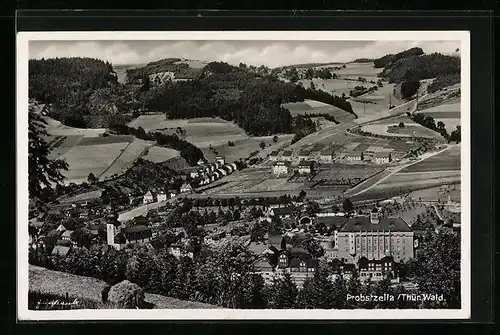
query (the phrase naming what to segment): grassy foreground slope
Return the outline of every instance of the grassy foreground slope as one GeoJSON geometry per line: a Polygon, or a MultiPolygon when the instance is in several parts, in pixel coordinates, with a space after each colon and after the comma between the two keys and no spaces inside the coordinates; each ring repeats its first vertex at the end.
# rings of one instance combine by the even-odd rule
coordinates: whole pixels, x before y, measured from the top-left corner
{"type": "MultiPolygon", "coordinates": [[[[63,272],[55,271],[36,266],[29,265],[29,292],[39,292],[45,294],[64,296],[67,292],[69,296],[83,299],[94,302],[98,306],[102,304],[101,295],[102,290],[108,285],[106,282],[93,278],[75,275],[63,272]]],[[[217,306],[196,302],[182,300],[154,294],[145,293],[145,302],[153,304],[155,309],[178,309],[201,308],[218,308],[217,306]]]]}

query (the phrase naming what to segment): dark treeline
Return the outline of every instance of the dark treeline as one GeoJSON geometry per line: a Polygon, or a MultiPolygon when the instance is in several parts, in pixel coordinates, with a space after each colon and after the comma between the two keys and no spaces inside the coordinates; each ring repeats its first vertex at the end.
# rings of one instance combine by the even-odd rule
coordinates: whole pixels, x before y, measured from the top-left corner
{"type": "Polygon", "coordinates": [[[433,117],[422,113],[417,114],[413,115],[412,119],[417,123],[425,127],[438,132],[449,142],[454,142],[459,143],[461,140],[461,127],[459,126],[449,134],[448,133],[443,122],[439,121],[436,123],[433,117]]]}
{"type": "MultiPolygon", "coordinates": [[[[62,58],[33,60],[29,60],[29,97],[44,103],[53,105],[50,111],[50,115],[68,125],[83,128],[92,125],[89,119],[95,111],[94,106],[90,103],[95,92],[106,90],[116,87],[117,83],[117,77],[110,63],[96,59],[76,57],[78,58],[62,58]]],[[[101,108],[102,104],[96,107],[101,108]]]]}
{"type": "Polygon", "coordinates": [[[398,60],[413,56],[419,56],[424,54],[424,53],[423,49],[418,47],[414,47],[396,54],[389,54],[382,57],[374,60],[374,67],[377,68],[386,68],[398,61],[398,60]]]}
{"type": "MultiPolygon", "coordinates": [[[[419,291],[408,291],[401,285],[393,287],[388,278],[376,283],[362,282],[356,272],[350,279],[345,279],[340,276],[333,280],[328,276],[337,274],[333,263],[321,264],[316,270],[313,276],[305,280],[303,287],[299,289],[293,281],[289,273],[279,277],[266,284],[260,275],[254,273],[254,263],[257,258],[247,247],[235,244],[226,246],[216,251],[201,249],[199,256],[194,259],[186,257],[178,259],[169,253],[167,249],[151,250],[144,246],[138,246],[119,251],[109,249],[105,251],[101,248],[77,249],[65,256],[52,256],[43,248],[29,250],[29,264],[40,265],[52,269],[101,279],[113,285],[125,279],[140,285],[147,292],[188,300],[204,302],[231,308],[275,308],[279,309],[304,308],[342,309],[347,308],[460,308],[460,238],[458,234],[448,231],[440,231],[437,235],[428,230],[421,242],[421,247],[415,260],[404,265],[400,270],[400,276],[413,279],[419,286],[419,291]],[[370,299],[347,299],[348,294],[354,297],[395,296],[407,293],[443,294],[443,299],[420,301],[410,301],[403,299],[397,299],[386,301],[377,301],[370,299]]],[[[176,240],[176,236],[170,236],[164,240],[168,243],[176,240]]]]}
{"type": "Polygon", "coordinates": [[[108,128],[120,135],[133,135],[140,139],[151,141],[156,141],[158,145],[173,149],[179,151],[182,158],[185,159],[188,164],[192,166],[196,165],[199,160],[204,158],[203,152],[197,147],[191,143],[180,138],[175,134],[171,135],[167,135],[160,132],[147,132],[141,127],[137,128],[129,127],[122,123],[111,123],[108,128]]]}
{"type": "Polygon", "coordinates": [[[332,104],[351,113],[353,109],[347,101],[324,92],[304,88],[292,83],[284,83],[274,76],[253,72],[244,67],[235,67],[225,63],[213,62],[207,65],[199,76],[191,81],[183,82],[167,83],[161,87],[152,89],[145,93],[146,106],[150,110],[164,113],[171,118],[220,117],[229,121],[233,121],[251,135],[269,135],[279,133],[295,133],[301,130],[296,128],[296,124],[289,111],[281,106],[283,103],[304,101],[304,99],[312,99],[332,104]]]}
{"type": "Polygon", "coordinates": [[[430,93],[436,92],[442,88],[453,85],[461,82],[461,76],[460,72],[456,73],[443,75],[438,75],[434,81],[428,86],[427,91],[430,93]]]}
{"type": "Polygon", "coordinates": [[[127,69],[127,82],[134,83],[140,80],[143,80],[146,76],[157,73],[164,72],[172,72],[175,74],[175,78],[184,79],[193,79],[202,71],[199,69],[190,68],[188,64],[184,63],[176,63],[183,61],[179,58],[168,58],[148,63],[146,66],[138,68],[132,69],[127,69]]]}
{"type": "Polygon", "coordinates": [[[386,67],[385,67],[380,76],[388,79],[389,82],[415,81],[443,76],[447,76],[455,74],[460,74],[460,58],[458,57],[448,56],[437,53],[418,56],[411,56],[390,64],[386,67]]]}

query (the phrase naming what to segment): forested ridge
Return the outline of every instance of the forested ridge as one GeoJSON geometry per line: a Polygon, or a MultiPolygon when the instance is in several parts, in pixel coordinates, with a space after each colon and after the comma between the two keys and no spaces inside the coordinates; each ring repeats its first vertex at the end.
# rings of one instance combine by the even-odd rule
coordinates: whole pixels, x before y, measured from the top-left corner
{"type": "Polygon", "coordinates": [[[185,63],[176,63],[183,61],[179,58],[167,58],[149,63],[146,66],[138,68],[126,70],[127,74],[127,81],[131,83],[137,82],[144,79],[146,75],[147,76],[157,73],[164,72],[174,72],[176,78],[185,79],[192,79],[196,77],[201,71],[200,69],[196,69],[189,67],[189,65],[185,63]]]}
{"type": "Polygon", "coordinates": [[[420,80],[436,78],[428,88],[428,92],[434,92],[444,87],[452,85],[460,82],[461,64],[460,57],[444,55],[439,53],[425,54],[421,48],[412,48],[396,54],[389,54],[374,60],[374,68],[384,68],[377,76],[387,79],[391,83],[402,83],[402,97],[407,98],[411,97],[417,92],[420,80]]]}
{"type": "Polygon", "coordinates": [[[229,121],[233,121],[251,135],[268,135],[280,133],[293,133],[302,132],[297,127],[302,122],[295,122],[289,111],[281,106],[283,103],[304,101],[306,99],[311,99],[329,103],[347,111],[353,113],[350,103],[339,97],[333,96],[325,92],[307,89],[292,83],[284,83],[274,76],[250,71],[245,67],[236,67],[220,61],[207,64],[200,75],[191,81],[183,82],[168,82],[163,86],[152,88],[145,94],[145,103],[147,108],[152,111],[165,113],[168,118],[220,117],[229,121]]]}

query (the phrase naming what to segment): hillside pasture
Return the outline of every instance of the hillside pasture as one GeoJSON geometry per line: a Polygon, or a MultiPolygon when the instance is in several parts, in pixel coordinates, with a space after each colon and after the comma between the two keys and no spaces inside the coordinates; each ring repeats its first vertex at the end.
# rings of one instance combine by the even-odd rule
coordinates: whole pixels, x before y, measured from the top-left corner
{"type": "Polygon", "coordinates": [[[136,160],[142,156],[146,149],[150,148],[156,142],[142,140],[135,138],[133,142],[128,145],[121,153],[113,163],[101,174],[100,178],[105,179],[109,178],[114,175],[119,175],[125,172],[132,167],[136,160]]]}
{"type": "Polygon", "coordinates": [[[179,151],[173,149],[162,147],[157,146],[153,146],[148,149],[148,153],[142,157],[145,158],[143,159],[156,163],[161,163],[180,156],[180,155],[179,151]]]}
{"type": "Polygon", "coordinates": [[[181,60],[173,63],[174,64],[187,64],[190,68],[195,69],[201,69],[207,65],[209,63],[197,60],[181,60]]]}
{"type": "Polygon", "coordinates": [[[332,116],[339,122],[344,122],[349,121],[354,119],[356,117],[354,115],[332,105],[313,100],[306,99],[304,102],[287,103],[282,105],[285,108],[289,110],[291,115],[294,117],[297,115],[322,114],[327,114],[332,116]]]}
{"type": "Polygon", "coordinates": [[[406,173],[422,172],[445,171],[449,171],[453,170],[460,171],[461,165],[460,146],[456,146],[422,161],[412,165],[402,170],[401,172],[406,173]]]}
{"type": "Polygon", "coordinates": [[[227,144],[229,140],[233,141],[243,140],[248,138],[243,129],[232,122],[226,121],[219,118],[205,118],[183,119],[166,119],[164,114],[157,114],[153,115],[141,115],[136,119],[129,123],[129,127],[137,128],[141,127],[148,131],[170,131],[169,134],[178,127],[186,131],[182,138],[200,148],[227,144]]]}
{"type": "Polygon", "coordinates": [[[62,172],[65,178],[65,183],[79,183],[87,180],[89,174],[92,173],[98,178],[115,160],[130,143],[125,142],[120,143],[104,144],[96,145],[76,146],[72,148],[60,157],[68,162],[68,171],[64,171],[62,172]]]}
{"type": "Polygon", "coordinates": [[[86,129],[84,128],[76,128],[63,125],[61,122],[47,116],[44,116],[43,119],[47,123],[46,130],[49,135],[56,136],[76,136],[93,137],[97,137],[102,136],[106,132],[105,128],[86,129]]]}
{"type": "Polygon", "coordinates": [[[408,125],[404,128],[399,128],[390,127],[395,125],[391,124],[374,124],[362,126],[361,130],[368,133],[385,136],[398,137],[407,137],[409,138],[413,136],[423,138],[433,138],[440,139],[442,136],[438,133],[415,123],[415,124],[408,125]]]}
{"type": "Polygon", "coordinates": [[[241,159],[244,159],[249,157],[251,153],[258,152],[257,157],[265,157],[271,152],[280,148],[284,145],[290,142],[293,137],[293,134],[278,135],[278,141],[273,143],[273,136],[251,137],[241,140],[231,140],[234,144],[234,146],[229,146],[227,142],[221,145],[216,146],[212,146],[213,150],[208,147],[202,148],[204,156],[207,160],[212,161],[216,156],[221,155],[225,157],[226,161],[231,162],[241,159]],[[265,142],[266,146],[263,150],[259,147],[261,142],[265,142]]]}
{"type": "Polygon", "coordinates": [[[131,135],[110,135],[112,136],[100,137],[86,137],[80,140],[78,144],[78,145],[82,146],[91,145],[105,144],[120,143],[126,142],[130,143],[133,142],[135,137],[131,135]]]}
{"type": "Polygon", "coordinates": [[[457,126],[461,124],[460,120],[461,116],[461,105],[459,101],[454,103],[446,103],[417,112],[425,115],[433,117],[436,123],[440,121],[444,123],[446,128],[449,133],[454,130],[455,130],[457,126]]]}

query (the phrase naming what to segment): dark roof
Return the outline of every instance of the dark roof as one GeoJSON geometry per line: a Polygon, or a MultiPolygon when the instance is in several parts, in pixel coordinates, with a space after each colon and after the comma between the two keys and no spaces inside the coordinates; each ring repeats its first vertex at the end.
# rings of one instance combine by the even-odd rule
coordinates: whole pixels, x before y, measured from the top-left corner
{"type": "Polygon", "coordinates": [[[274,208],[273,211],[274,215],[281,215],[288,214],[292,214],[295,212],[295,208],[293,207],[277,207],[279,208],[274,208]]]}
{"type": "Polygon", "coordinates": [[[301,150],[299,154],[301,156],[308,156],[310,153],[310,151],[305,150],[301,150]]]}
{"type": "Polygon", "coordinates": [[[114,241],[114,243],[120,244],[124,244],[128,241],[127,240],[124,234],[123,233],[119,233],[115,236],[114,241]]]}
{"type": "Polygon", "coordinates": [[[291,156],[292,155],[292,151],[286,151],[281,155],[284,156],[291,156]]]}
{"type": "Polygon", "coordinates": [[[338,270],[349,271],[354,271],[355,269],[355,264],[345,263],[337,259],[334,259],[331,263],[331,267],[334,272],[337,272],[338,270]]]}
{"type": "Polygon", "coordinates": [[[358,260],[359,267],[362,268],[367,268],[368,266],[368,264],[382,264],[386,262],[390,262],[394,263],[394,261],[393,257],[390,256],[386,256],[378,260],[374,259],[370,260],[364,256],[358,260]]]}
{"type": "Polygon", "coordinates": [[[56,245],[66,246],[70,246],[71,244],[71,242],[66,240],[57,240],[56,243],[56,245]]]}
{"type": "Polygon", "coordinates": [[[276,151],[272,151],[270,154],[270,156],[278,156],[278,153],[280,152],[276,151]]]}
{"type": "Polygon", "coordinates": [[[267,269],[272,270],[273,267],[272,266],[269,262],[267,258],[263,257],[260,257],[255,261],[253,265],[254,265],[255,269],[267,269]]]}
{"type": "Polygon", "coordinates": [[[309,268],[314,268],[318,266],[318,261],[311,258],[297,258],[295,257],[290,260],[289,267],[299,268],[301,262],[305,262],[308,269],[309,268]]]}
{"type": "Polygon", "coordinates": [[[150,243],[154,249],[160,249],[164,248],[165,245],[161,239],[157,238],[156,238],[152,240],[151,239],[150,243]]]}
{"type": "Polygon", "coordinates": [[[343,227],[348,220],[346,217],[342,216],[326,216],[322,217],[318,217],[314,218],[314,222],[317,223],[322,223],[326,225],[328,227],[334,227],[338,228],[343,227]]]}
{"type": "Polygon", "coordinates": [[[369,216],[357,216],[355,217],[349,218],[341,230],[343,232],[371,231],[382,231],[405,232],[411,232],[411,230],[407,223],[401,218],[380,218],[378,224],[371,224],[369,216]]]}
{"type": "Polygon", "coordinates": [[[390,156],[390,152],[376,152],[375,155],[375,157],[380,158],[388,158],[390,156]]]}
{"type": "Polygon", "coordinates": [[[134,233],[146,231],[151,231],[151,227],[150,229],[149,227],[144,225],[138,224],[139,225],[135,225],[127,227],[122,229],[122,232],[126,234],[129,233],[134,233]]]}
{"type": "Polygon", "coordinates": [[[298,167],[311,167],[313,163],[314,162],[310,161],[301,160],[298,165],[300,166],[298,167]]]}

